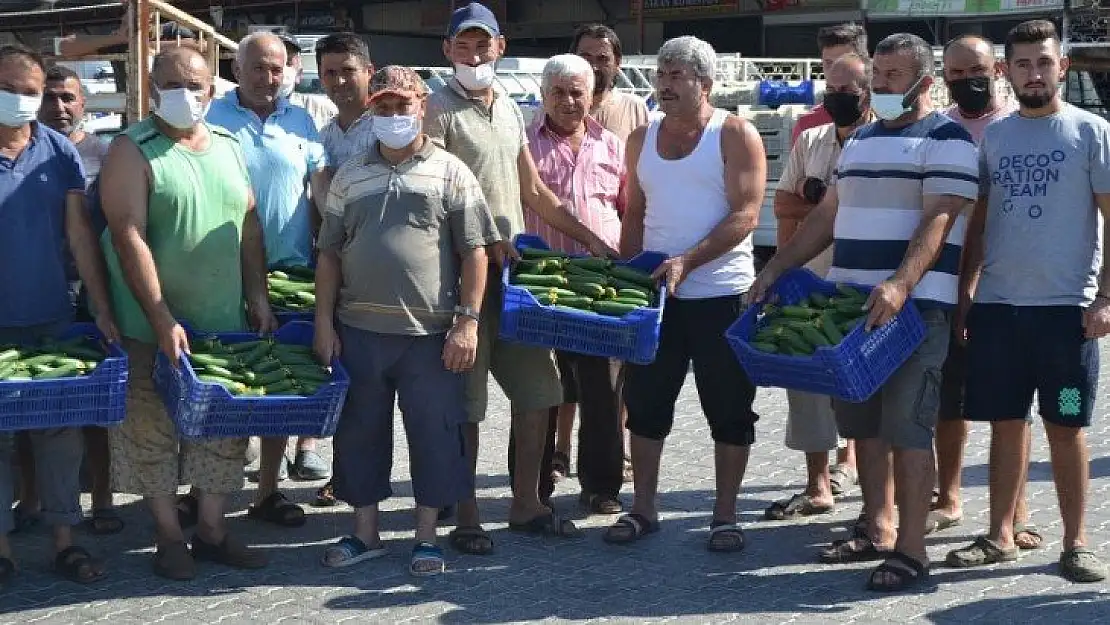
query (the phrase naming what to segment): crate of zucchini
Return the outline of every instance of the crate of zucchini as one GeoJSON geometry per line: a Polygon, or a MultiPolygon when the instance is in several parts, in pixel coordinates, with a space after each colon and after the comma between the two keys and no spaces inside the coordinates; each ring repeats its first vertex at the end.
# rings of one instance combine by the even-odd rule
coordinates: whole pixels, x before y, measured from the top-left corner
{"type": "Polygon", "coordinates": [[[523,258],[504,270],[502,278],[504,293],[499,332],[502,339],[582,354],[614,358],[639,364],[647,364],[654,360],[659,340],[659,329],[665,292],[651,278],[650,273],[662,263],[666,256],[646,251],[626,263],[586,257],[572,257],[551,251],[543,239],[532,235],[519,235],[514,243],[523,258]]]}
{"type": "Polygon", "coordinates": [[[865,313],[863,307],[870,291],[869,287],[833,283],[819,279],[809,270],[797,269],[784,274],[773,286],[774,304],[754,304],[727,330],[726,336],[753,383],[759,386],[780,387],[832,396],[850,402],[865,402],[908,359],[925,338],[925,327],[919,312],[910,300],[889,323],[868,332],[864,330],[865,313]]]}
{"type": "Polygon", "coordinates": [[[104,344],[95,324],[76,324],[56,340],[21,346],[0,346],[0,431],[93,425],[108,426],[118,425],[124,419],[128,376],[128,362],[126,354],[116,345],[104,344]]]}
{"type": "Polygon", "coordinates": [[[314,269],[306,267],[282,267],[269,272],[267,278],[270,304],[280,324],[298,320],[309,321],[313,320],[315,305],[315,286],[314,269]]]}
{"type": "Polygon", "coordinates": [[[254,333],[220,333],[209,335],[190,334],[191,355],[182,359],[179,368],[173,368],[166,357],[159,353],[155,366],[155,381],[181,436],[188,438],[208,438],[254,436],[329,436],[334,433],[349,384],[349,378],[337,360],[331,362],[330,371],[319,364],[312,353],[313,326],[309,322],[297,321],[282,326],[272,337],[261,339],[254,333]]]}

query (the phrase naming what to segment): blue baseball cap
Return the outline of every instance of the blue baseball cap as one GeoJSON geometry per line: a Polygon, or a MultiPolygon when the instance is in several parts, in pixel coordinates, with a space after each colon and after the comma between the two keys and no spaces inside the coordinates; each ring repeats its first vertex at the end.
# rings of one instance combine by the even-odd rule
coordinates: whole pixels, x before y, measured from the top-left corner
{"type": "Polygon", "coordinates": [[[467,5],[459,8],[453,12],[448,32],[448,38],[452,38],[462,31],[475,28],[485,31],[492,37],[500,37],[500,32],[498,22],[493,12],[482,4],[476,2],[472,2],[467,5]]]}

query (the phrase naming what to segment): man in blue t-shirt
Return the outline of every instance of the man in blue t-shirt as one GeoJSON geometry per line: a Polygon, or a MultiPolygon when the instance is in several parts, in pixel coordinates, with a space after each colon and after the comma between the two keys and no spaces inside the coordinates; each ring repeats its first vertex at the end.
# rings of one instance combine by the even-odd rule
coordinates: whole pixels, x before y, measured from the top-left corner
{"type": "MultiPolygon", "coordinates": [[[[66,274],[65,245],[69,247],[98,314],[97,325],[110,342],[119,338],[110,309],[102,260],[88,217],[84,197],[86,181],[80,157],[69,139],[35,121],[44,94],[45,70],[40,55],[20,46],[4,46],[0,48],[0,268],[0,345],[30,343],[59,334],[71,324],[73,314],[66,274]]],[[[79,473],[82,450],[81,432],[75,427],[31,431],[42,520],[53,527],[54,569],[66,579],[86,584],[104,576],[103,564],[72,542],[71,526],[81,521],[79,473]]],[[[6,586],[16,569],[7,535],[14,528],[12,467],[13,439],[12,432],[0,432],[0,587],[6,586]]]]}

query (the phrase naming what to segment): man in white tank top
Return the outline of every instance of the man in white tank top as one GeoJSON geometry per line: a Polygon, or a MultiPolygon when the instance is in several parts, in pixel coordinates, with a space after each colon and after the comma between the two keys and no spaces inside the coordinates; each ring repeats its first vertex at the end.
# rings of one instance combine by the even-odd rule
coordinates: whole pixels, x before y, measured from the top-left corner
{"type": "Polygon", "coordinates": [[[766,159],[760,135],[751,124],[708,103],[717,61],[712,46],[690,35],[666,41],[658,53],[657,91],[664,116],[632,132],[625,151],[628,164],[628,203],[622,226],[621,252],[626,258],[644,250],[663,252],[670,257],[655,274],[665,281],[668,293],[656,359],[651,365],[628,365],[625,390],[635,488],[633,508],[605,533],[607,542],[630,543],[659,528],[656,498],[661,449],[674,421],[674,407],[692,360],[700,401],[715,443],[716,497],[708,547],[713,551],[736,552],[745,546],[744,534],[737,521],[735,506],[758,416],[752,411],[755,389],[724,339],[724,332],[741,312],[742,299],[754,279],[751,237],[765,192],[766,159]]]}

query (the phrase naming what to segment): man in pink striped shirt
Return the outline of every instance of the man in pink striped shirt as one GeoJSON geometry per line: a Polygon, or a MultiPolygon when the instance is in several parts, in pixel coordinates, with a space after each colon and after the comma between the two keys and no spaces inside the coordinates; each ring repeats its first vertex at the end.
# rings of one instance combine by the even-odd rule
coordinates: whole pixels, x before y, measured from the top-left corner
{"type": "MultiPolygon", "coordinates": [[[[581,223],[612,247],[618,247],[621,231],[619,212],[623,209],[624,143],[587,114],[592,104],[594,73],[588,62],[575,54],[553,56],[544,67],[542,82],[544,111],[527,130],[529,148],[541,179],[581,223]]],[[[589,511],[599,514],[615,514],[623,509],[618,494],[623,481],[623,444],[616,389],[617,364],[605,358],[558,352],[557,356],[564,389],[564,402],[579,404],[581,412],[578,451],[578,475],[582,491],[580,500],[589,511]]],[[[589,250],[547,223],[535,212],[525,208],[526,231],[541,236],[554,249],[573,254],[588,254],[589,250]]]]}

